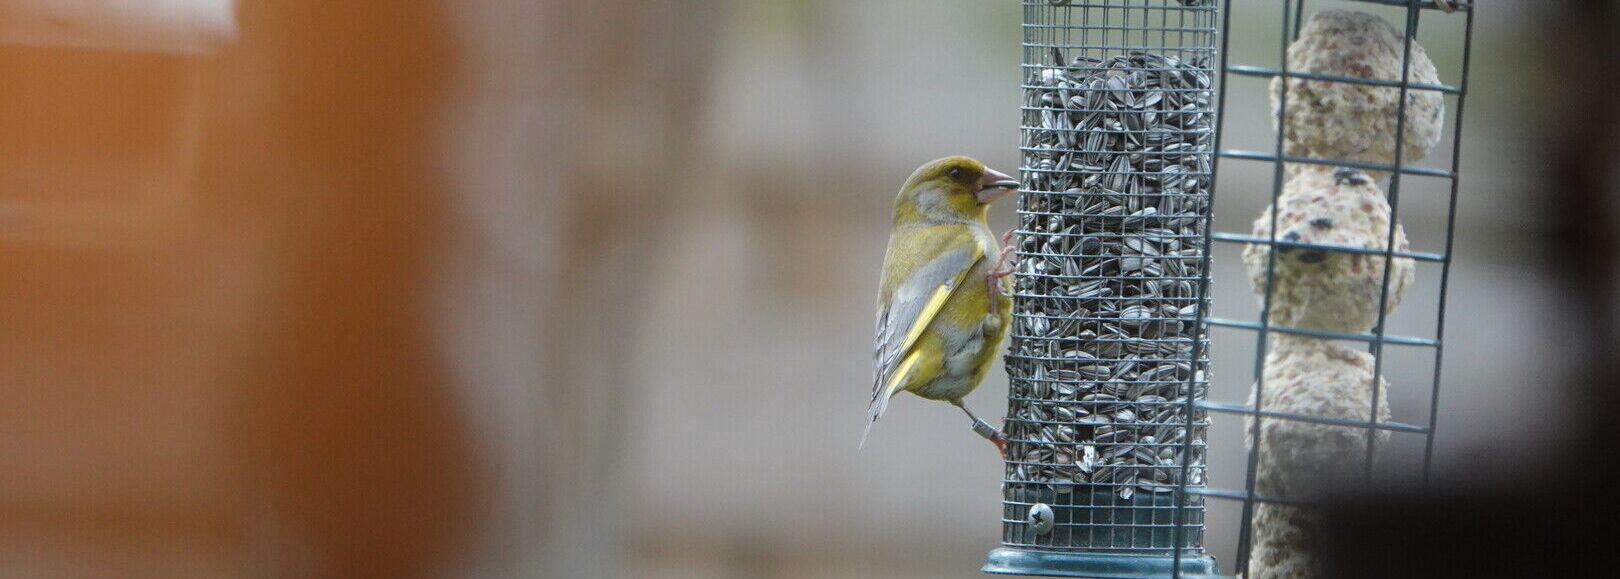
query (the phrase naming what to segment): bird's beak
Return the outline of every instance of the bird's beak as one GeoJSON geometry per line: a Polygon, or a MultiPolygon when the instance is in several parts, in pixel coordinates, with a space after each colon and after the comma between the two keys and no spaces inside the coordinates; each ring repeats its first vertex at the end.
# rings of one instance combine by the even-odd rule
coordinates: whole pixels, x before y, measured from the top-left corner
{"type": "Polygon", "coordinates": [[[976,194],[978,202],[982,204],[988,204],[1003,198],[1017,190],[1021,183],[1010,176],[987,168],[984,174],[979,181],[979,189],[976,194]]]}

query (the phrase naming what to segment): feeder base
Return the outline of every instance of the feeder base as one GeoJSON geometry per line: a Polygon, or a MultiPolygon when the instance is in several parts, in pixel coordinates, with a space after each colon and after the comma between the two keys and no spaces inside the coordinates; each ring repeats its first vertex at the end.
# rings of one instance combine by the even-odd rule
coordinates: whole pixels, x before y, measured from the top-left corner
{"type": "MultiPolygon", "coordinates": [[[[1067,553],[1007,548],[1001,548],[991,551],[982,570],[986,573],[996,574],[1104,579],[1172,579],[1174,564],[1173,557],[1160,555],[1138,555],[1103,553],[1067,553]]],[[[1215,560],[1211,555],[1197,556],[1184,556],[1181,561],[1180,579],[1218,579],[1215,560]]]]}

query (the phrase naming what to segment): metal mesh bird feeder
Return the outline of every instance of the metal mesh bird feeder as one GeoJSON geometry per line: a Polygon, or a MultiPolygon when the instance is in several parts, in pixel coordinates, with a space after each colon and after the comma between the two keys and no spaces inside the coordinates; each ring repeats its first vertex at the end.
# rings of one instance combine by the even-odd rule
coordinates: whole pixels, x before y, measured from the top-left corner
{"type": "Polygon", "coordinates": [[[1215,561],[1202,552],[1202,501],[1184,490],[1204,484],[1205,412],[1194,404],[1206,393],[1206,337],[1198,323],[1206,304],[1208,245],[1214,143],[1218,8],[1208,0],[1025,0],[1022,168],[1025,178],[1020,197],[1014,319],[1007,367],[1010,377],[1002,548],[990,553],[986,572],[1070,576],[1212,575],[1215,561]]]}
{"type": "MultiPolygon", "coordinates": [[[[1457,192],[1462,98],[1465,92],[1474,11],[1464,0],[1362,0],[1367,3],[1406,7],[1386,78],[1374,67],[1337,73],[1333,57],[1313,61],[1301,44],[1306,0],[1283,1],[1281,67],[1271,68],[1225,63],[1232,0],[1023,0],[1022,188],[1020,194],[1014,317],[1006,366],[1010,378],[1001,547],[991,552],[984,570],[991,573],[1116,578],[1216,576],[1215,558],[1204,550],[1206,496],[1242,502],[1236,567],[1240,576],[1265,577],[1272,571],[1249,566],[1260,520],[1289,520],[1290,513],[1266,512],[1266,505],[1298,505],[1296,497],[1268,496],[1265,440],[1297,432],[1262,425],[1297,424],[1355,434],[1332,439],[1354,449],[1369,473],[1380,433],[1405,432],[1426,436],[1423,469],[1426,478],[1436,415],[1444,309],[1457,192]],[[1218,157],[1272,163],[1272,203],[1252,234],[1216,233],[1210,229],[1218,157]],[[1272,102],[1279,129],[1273,153],[1221,149],[1218,132],[1232,75],[1276,78],[1272,102]],[[1381,356],[1386,344],[1434,351],[1428,425],[1400,424],[1389,419],[1381,356]],[[1208,327],[1251,329],[1258,340],[1253,398],[1246,403],[1208,401],[1208,327]],[[1244,243],[1261,308],[1255,321],[1215,318],[1207,311],[1212,242],[1244,243]],[[1401,178],[1449,179],[1450,192],[1443,253],[1411,252],[1399,224],[1401,178]],[[1341,316],[1318,305],[1288,309],[1294,262],[1320,268],[1342,254],[1358,276],[1338,280],[1376,312],[1341,316]],[[1243,490],[1206,489],[1206,436],[1211,412],[1242,416],[1250,439],[1243,490]],[[1413,261],[1439,263],[1438,319],[1433,338],[1386,335],[1385,319],[1411,278],[1413,261]],[[1414,41],[1422,12],[1431,9],[1467,19],[1458,86],[1442,84],[1414,41]],[[1444,97],[1456,99],[1450,169],[1411,166],[1440,140],[1444,97]],[[1293,381],[1335,403],[1326,409],[1278,404],[1266,394],[1268,379],[1293,381]],[[1354,200],[1335,237],[1331,218],[1301,218],[1297,198],[1354,200]],[[1385,106],[1321,110],[1336,99],[1370,99],[1385,106]],[[1314,375],[1310,360],[1345,361],[1346,367],[1314,375]],[[1332,188],[1329,193],[1289,197],[1289,188],[1332,188]],[[1350,223],[1379,233],[1357,244],[1350,223]],[[1365,139],[1338,150],[1335,144],[1352,137],[1365,139]],[[1331,123],[1361,126],[1333,133],[1331,123]],[[1303,370],[1286,367],[1291,360],[1306,360],[1303,370]]],[[[1364,33],[1360,25],[1317,25],[1319,50],[1338,50],[1337,35],[1364,33]]],[[[1333,447],[1317,439],[1307,446],[1333,447]]]]}

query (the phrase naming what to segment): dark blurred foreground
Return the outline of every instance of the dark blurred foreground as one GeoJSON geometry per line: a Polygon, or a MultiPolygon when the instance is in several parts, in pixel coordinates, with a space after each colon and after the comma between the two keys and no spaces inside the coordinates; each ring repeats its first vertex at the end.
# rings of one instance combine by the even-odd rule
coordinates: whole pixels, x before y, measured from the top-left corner
{"type": "MultiPolygon", "coordinates": [[[[1615,160],[1620,157],[1620,111],[1613,103],[1620,91],[1620,52],[1613,51],[1614,31],[1620,30],[1620,6],[1606,0],[1573,0],[1545,13],[1551,55],[1581,55],[1550,62],[1554,90],[1546,97],[1547,131],[1543,138],[1545,158],[1536,165],[1547,187],[1540,194],[1551,206],[1550,230],[1541,245],[1540,274],[1551,276],[1568,291],[1564,345],[1576,351],[1572,359],[1586,362],[1569,368],[1548,368],[1547,382],[1531,388],[1569,387],[1577,398],[1568,443],[1537,462],[1503,463],[1482,452],[1466,472],[1441,472],[1432,491],[1400,490],[1348,498],[1331,507],[1324,566],[1336,578],[1430,579],[1438,577],[1611,577],[1615,575],[1613,539],[1620,530],[1620,509],[1613,504],[1611,483],[1620,477],[1620,462],[1613,459],[1620,438],[1620,382],[1610,364],[1620,358],[1620,328],[1616,324],[1616,225],[1620,225],[1615,160]]],[[[1502,425],[1504,437],[1549,417],[1533,407],[1525,409],[1523,423],[1502,425]]],[[[1528,407],[1537,404],[1533,391],[1523,401],[1528,407]]],[[[1468,396],[1465,385],[1448,396],[1468,396]]]]}

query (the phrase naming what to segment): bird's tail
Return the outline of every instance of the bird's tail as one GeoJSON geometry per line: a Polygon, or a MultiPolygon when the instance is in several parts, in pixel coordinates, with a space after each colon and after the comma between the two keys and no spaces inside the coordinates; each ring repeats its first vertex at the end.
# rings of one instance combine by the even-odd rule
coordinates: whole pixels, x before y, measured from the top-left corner
{"type": "Polygon", "coordinates": [[[894,373],[889,377],[885,385],[882,372],[875,378],[873,397],[869,406],[869,421],[863,435],[859,448],[864,448],[864,444],[873,424],[884,414],[891,398],[902,389],[902,385],[908,380],[912,370],[919,358],[919,354],[914,352],[902,361],[894,373]]]}
{"type": "Polygon", "coordinates": [[[864,445],[869,435],[874,424],[883,414],[886,410],[891,395],[887,389],[879,389],[875,394],[869,406],[869,420],[863,432],[858,449],[864,449],[864,445]]]}

